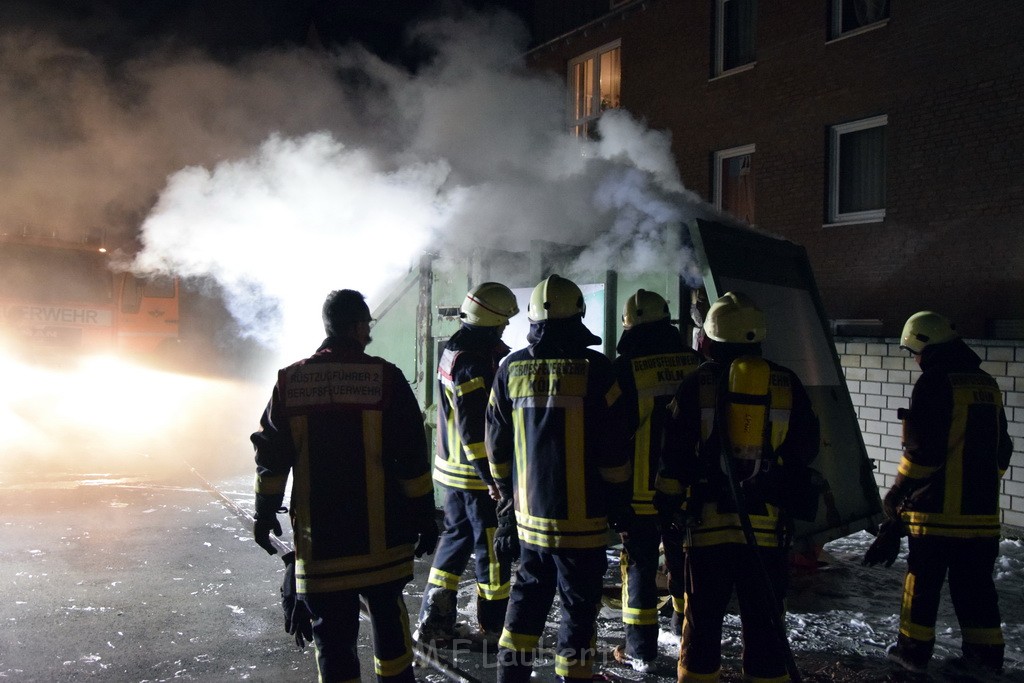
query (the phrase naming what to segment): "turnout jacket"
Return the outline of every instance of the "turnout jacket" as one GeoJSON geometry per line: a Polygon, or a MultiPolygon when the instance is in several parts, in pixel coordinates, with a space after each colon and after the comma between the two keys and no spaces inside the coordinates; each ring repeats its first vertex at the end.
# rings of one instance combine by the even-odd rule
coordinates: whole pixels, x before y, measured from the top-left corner
{"type": "MultiPolygon", "coordinates": [[[[721,392],[732,361],[743,355],[760,355],[759,346],[754,354],[749,345],[730,345],[717,360],[708,360],[681,382],[671,405],[661,469],[655,484],[659,495],[676,504],[688,493],[686,514],[696,522],[689,529],[683,546],[692,547],[746,543],[740,519],[731,495],[728,478],[722,467],[722,446],[719,415],[721,392]]],[[[782,467],[806,467],[818,455],[820,428],[805,389],[796,374],[782,366],[767,360],[770,370],[769,443],[765,453],[769,466],[762,479],[744,488],[744,501],[758,547],[778,547],[782,544],[781,525],[779,472],[782,467]]]]}
{"type": "Polygon", "coordinates": [[[619,355],[612,363],[616,380],[610,393],[614,434],[619,440],[615,447],[629,453],[632,466],[632,506],[637,515],[652,515],[656,513],[653,503],[656,478],[660,463],[663,430],[668,416],[667,407],[681,381],[698,367],[701,356],[685,346],[676,328],[665,320],[639,325],[623,332],[617,347],[619,355]]]}
{"type": "Polygon", "coordinates": [[[629,464],[626,453],[611,447],[609,429],[608,392],[613,383],[611,362],[602,354],[586,347],[601,341],[589,332],[578,318],[533,323],[528,339],[530,346],[510,354],[497,372],[487,411],[487,450],[491,473],[503,498],[513,498],[518,536],[523,545],[540,550],[602,548],[607,544],[608,511],[617,512],[629,503],[629,464]]]}
{"type": "Polygon", "coordinates": [[[498,328],[464,326],[447,341],[438,366],[438,425],[433,477],[439,484],[452,488],[467,490],[486,490],[493,481],[489,468],[484,440],[486,412],[490,391],[499,362],[511,349],[500,340],[498,328]]]}
{"type": "Polygon", "coordinates": [[[961,339],[925,347],[921,357],[922,374],[915,383],[904,427],[904,450],[894,486],[908,490],[901,516],[909,533],[914,536],[977,537],[997,537],[1000,533],[999,481],[1008,467],[1013,448],[1003,407],[1002,392],[993,378],[981,369],[979,356],[961,339]]]}
{"type": "Polygon", "coordinates": [[[357,589],[412,577],[413,548],[417,537],[412,518],[433,513],[433,492],[423,419],[416,400],[400,369],[384,359],[367,355],[355,341],[328,337],[314,355],[280,371],[269,403],[260,421],[261,429],[250,436],[255,448],[257,500],[262,496],[281,504],[289,473],[292,477],[290,516],[295,533],[297,591],[302,594],[357,589]]]}

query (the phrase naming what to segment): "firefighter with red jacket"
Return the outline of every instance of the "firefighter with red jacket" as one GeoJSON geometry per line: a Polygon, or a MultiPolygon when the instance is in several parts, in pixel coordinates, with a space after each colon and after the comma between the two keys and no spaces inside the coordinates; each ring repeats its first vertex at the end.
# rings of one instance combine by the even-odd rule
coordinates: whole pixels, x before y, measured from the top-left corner
{"type": "Polygon", "coordinates": [[[586,310],[580,288],[573,282],[553,274],[535,287],[529,305],[529,347],[510,353],[496,375],[487,412],[487,448],[491,471],[500,493],[498,549],[519,543],[520,559],[500,640],[497,659],[499,683],[528,682],[537,649],[557,590],[562,612],[557,638],[555,672],[562,682],[592,679],[597,614],[601,599],[609,524],[622,530],[628,529],[630,471],[628,454],[610,447],[608,393],[613,383],[612,363],[602,354],[587,347],[601,342],[581,322],[586,310]]]}
{"type": "MultiPolygon", "coordinates": [[[[623,331],[617,346],[618,356],[613,362],[616,380],[611,407],[616,434],[622,441],[617,447],[629,453],[632,466],[632,506],[636,517],[628,535],[624,537],[620,559],[622,578],[622,617],[625,627],[625,644],[615,647],[614,658],[641,672],[647,672],[658,655],[658,612],[657,575],[659,568],[659,548],[662,538],[653,502],[660,458],[663,428],[668,415],[666,408],[683,378],[698,368],[700,356],[686,347],[678,330],[670,321],[668,303],[656,292],[640,289],[625,302],[622,319],[623,331]]],[[[664,551],[682,565],[681,543],[664,551]]],[[[682,591],[671,586],[678,612],[682,611],[682,591]]]]}
{"type": "Polygon", "coordinates": [[[366,603],[373,631],[375,672],[377,681],[413,683],[413,656],[403,590],[413,575],[413,558],[432,552],[437,540],[428,452],[419,405],[400,369],[385,360],[367,355],[372,318],[361,293],[353,290],[331,291],[322,307],[326,338],[315,354],[280,371],[268,406],[260,421],[261,429],[251,435],[256,461],[254,538],[270,554],[276,553],[269,534],[281,535],[277,514],[282,504],[289,474],[292,478],[290,515],[295,541],[297,598],[310,611],[320,681],[355,681],[361,679],[356,651],[361,598],[366,603]]]}
{"type": "Polygon", "coordinates": [[[996,672],[1002,669],[1005,646],[992,571],[999,551],[1000,523],[1000,480],[1009,465],[1013,447],[1003,407],[1002,392],[994,379],[980,368],[981,358],[961,339],[947,318],[927,310],[912,315],[904,325],[900,346],[911,353],[922,371],[914,386],[904,425],[904,449],[896,480],[884,499],[886,517],[900,520],[909,536],[908,566],[904,586],[898,640],[888,650],[889,658],[912,672],[925,672],[935,643],[935,624],[942,586],[948,574],[949,591],[961,629],[963,663],[975,672],[996,672]]]}
{"type": "Polygon", "coordinates": [[[519,312],[514,294],[504,284],[487,281],[468,292],[460,308],[461,327],[447,342],[438,365],[438,438],[434,463],[434,480],[445,489],[444,526],[425,588],[415,636],[418,641],[435,645],[448,642],[462,635],[481,635],[488,641],[496,642],[503,625],[510,587],[510,560],[496,556],[492,539],[497,529],[496,502],[498,495],[489,469],[484,441],[485,413],[493,380],[500,361],[511,350],[500,339],[511,317],[519,312]],[[459,634],[456,627],[458,584],[472,554],[477,582],[476,606],[478,634],[459,634]]]}
{"type": "Polygon", "coordinates": [[[709,308],[703,327],[710,359],[681,383],[671,405],[655,505],[666,527],[683,524],[686,569],[685,604],[678,668],[678,681],[716,681],[720,678],[722,620],[734,591],[738,600],[743,636],[742,668],[747,680],[786,681],[795,669],[785,633],[783,600],[787,579],[785,510],[781,491],[786,469],[804,468],[818,455],[819,425],[803,385],[794,372],[761,357],[761,342],[766,338],[766,318],[749,297],[739,292],[727,292],[709,308]]]}

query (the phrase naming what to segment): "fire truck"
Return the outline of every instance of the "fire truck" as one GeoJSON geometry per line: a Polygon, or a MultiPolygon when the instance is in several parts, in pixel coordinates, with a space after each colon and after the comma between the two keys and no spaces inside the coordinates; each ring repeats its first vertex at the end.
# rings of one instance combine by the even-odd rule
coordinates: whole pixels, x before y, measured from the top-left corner
{"type": "Polygon", "coordinates": [[[141,358],[154,357],[169,350],[177,343],[179,335],[179,282],[173,277],[144,278],[113,268],[109,254],[100,246],[41,237],[0,235],[0,348],[31,360],[67,359],[85,355],[112,353],[141,358]]]}

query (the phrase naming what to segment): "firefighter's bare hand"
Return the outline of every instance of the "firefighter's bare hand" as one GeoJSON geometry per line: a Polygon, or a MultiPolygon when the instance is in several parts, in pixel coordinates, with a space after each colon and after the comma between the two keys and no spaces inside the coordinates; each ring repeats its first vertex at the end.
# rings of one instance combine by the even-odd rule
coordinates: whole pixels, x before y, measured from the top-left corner
{"type": "Polygon", "coordinates": [[[274,516],[265,518],[258,518],[254,520],[253,529],[254,538],[257,544],[265,550],[268,554],[273,555],[277,553],[277,550],[272,543],[270,539],[271,530],[277,538],[282,535],[282,528],[275,514],[274,516]]]}
{"type": "Polygon", "coordinates": [[[497,486],[497,485],[492,483],[488,485],[488,493],[490,498],[496,502],[501,500],[501,495],[497,486]]]}

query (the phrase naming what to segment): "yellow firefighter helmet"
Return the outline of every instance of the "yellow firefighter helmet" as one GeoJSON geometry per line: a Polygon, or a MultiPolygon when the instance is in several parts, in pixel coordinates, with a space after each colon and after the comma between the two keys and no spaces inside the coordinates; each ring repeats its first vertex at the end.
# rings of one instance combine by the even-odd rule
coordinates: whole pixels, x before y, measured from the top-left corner
{"type": "Polygon", "coordinates": [[[532,293],[528,313],[529,319],[533,322],[570,318],[577,315],[585,316],[586,308],[581,290],[574,282],[556,275],[551,275],[535,287],[532,293]]]}
{"type": "Polygon", "coordinates": [[[919,354],[928,346],[949,341],[958,337],[955,327],[945,316],[929,311],[922,311],[909,316],[902,330],[900,347],[906,349],[915,354],[919,354]]]}
{"type": "Polygon", "coordinates": [[[763,341],[766,337],[767,328],[764,314],[747,295],[739,292],[727,292],[710,306],[703,324],[704,333],[708,338],[717,342],[751,344],[763,341]]]}
{"type": "Polygon", "coordinates": [[[487,327],[496,327],[507,325],[510,318],[517,314],[519,310],[515,296],[507,286],[496,282],[485,282],[475,287],[468,292],[460,308],[460,318],[463,322],[473,325],[487,327]]]}
{"type": "Polygon", "coordinates": [[[668,305],[664,298],[655,292],[639,289],[634,295],[629,297],[625,303],[622,316],[623,329],[628,330],[637,325],[669,319],[669,310],[668,305]]]}

